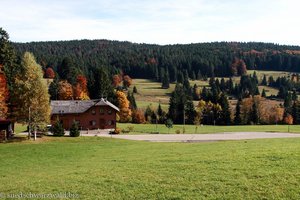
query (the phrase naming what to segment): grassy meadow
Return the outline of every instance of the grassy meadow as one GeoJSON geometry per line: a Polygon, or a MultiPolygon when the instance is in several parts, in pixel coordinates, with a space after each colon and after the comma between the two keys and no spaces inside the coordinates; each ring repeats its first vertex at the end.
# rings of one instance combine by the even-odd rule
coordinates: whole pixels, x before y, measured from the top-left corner
{"type": "Polygon", "coordinates": [[[155,143],[120,140],[96,137],[63,138],[45,137],[35,142],[31,141],[4,144],[0,145],[0,175],[1,179],[0,190],[2,196],[14,193],[52,194],[69,192],[78,195],[79,199],[300,199],[300,174],[299,170],[300,160],[300,138],[290,139],[266,139],[242,141],[236,141],[201,143],[155,143]]]}
{"type": "Polygon", "coordinates": [[[121,123],[117,123],[117,127],[123,130],[128,130],[128,126],[133,129],[129,134],[144,134],[158,132],[161,134],[175,134],[178,132],[183,133],[184,129],[186,134],[192,134],[196,133],[201,134],[213,133],[232,132],[283,132],[300,133],[300,125],[289,125],[291,126],[285,125],[252,125],[230,126],[219,126],[205,125],[201,126],[189,125],[174,125],[170,130],[163,124],[141,124],[121,123]]]}
{"type": "MultiPolygon", "coordinates": [[[[166,111],[168,110],[168,106],[170,95],[174,90],[175,86],[175,82],[170,84],[170,88],[166,89],[161,89],[161,83],[146,79],[134,79],[132,85],[130,88],[131,92],[135,85],[139,94],[135,94],[135,97],[138,107],[144,110],[150,105],[156,110],[160,101],[162,108],[166,111]]],[[[290,73],[288,72],[274,71],[252,70],[248,70],[247,73],[252,75],[255,71],[260,82],[265,74],[267,77],[273,76],[275,81],[279,77],[285,76],[289,77],[290,73]]],[[[260,93],[264,89],[265,89],[267,96],[274,95],[278,95],[278,89],[266,86],[259,86],[260,93]]],[[[195,84],[201,87],[205,87],[203,86],[209,87],[208,81],[198,80],[190,80],[191,87],[195,84]]],[[[239,83],[241,77],[233,77],[232,79],[234,83],[239,83]]],[[[218,77],[216,78],[220,79],[223,77],[218,77]]],[[[225,78],[226,81],[230,78],[225,78]]],[[[195,104],[196,106],[196,101],[195,104]]]]}

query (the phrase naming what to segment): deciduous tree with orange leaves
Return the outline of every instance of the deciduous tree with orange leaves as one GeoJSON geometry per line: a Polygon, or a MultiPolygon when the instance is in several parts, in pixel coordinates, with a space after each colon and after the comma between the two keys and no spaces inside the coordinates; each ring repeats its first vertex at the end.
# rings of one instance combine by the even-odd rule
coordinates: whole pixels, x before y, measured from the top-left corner
{"type": "Polygon", "coordinates": [[[72,100],[73,98],[73,90],[72,86],[68,81],[64,80],[62,81],[60,81],[58,85],[58,96],[60,100],[72,100]]]}
{"type": "Polygon", "coordinates": [[[76,80],[76,84],[73,88],[73,95],[74,99],[81,100],[86,100],[90,99],[88,93],[87,85],[87,81],[86,77],[82,75],[78,75],[76,80]]]}
{"type": "Polygon", "coordinates": [[[132,79],[127,75],[126,74],[123,78],[123,83],[124,87],[129,88],[130,87],[132,83],[132,79]]]}
{"type": "Polygon", "coordinates": [[[284,122],[289,125],[292,125],[293,123],[293,119],[292,115],[288,114],[287,115],[284,119],[284,122]]]}
{"type": "Polygon", "coordinates": [[[118,87],[120,84],[122,80],[120,77],[120,75],[114,75],[113,77],[113,81],[112,82],[114,87],[118,87]]]}
{"type": "Polygon", "coordinates": [[[142,124],[146,122],[144,112],[140,109],[136,109],[138,110],[134,110],[132,114],[132,121],[133,123],[142,124]]]}
{"type": "Polygon", "coordinates": [[[120,91],[117,91],[116,94],[118,100],[120,112],[119,113],[119,117],[120,117],[119,121],[122,122],[130,122],[132,118],[131,119],[132,113],[132,112],[130,108],[129,109],[130,104],[124,92],[120,91]]]}

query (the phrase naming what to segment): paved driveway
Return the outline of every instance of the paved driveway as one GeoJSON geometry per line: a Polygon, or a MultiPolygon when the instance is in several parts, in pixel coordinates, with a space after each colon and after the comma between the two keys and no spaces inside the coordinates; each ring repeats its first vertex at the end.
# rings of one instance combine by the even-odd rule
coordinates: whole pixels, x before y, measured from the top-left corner
{"type": "MultiPolygon", "coordinates": [[[[300,134],[284,133],[279,133],[257,132],[240,132],[238,133],[227,133],[205,134],[156,134],[134,135],[121,135],[123,134],[118,135],[98,134],[98,136],[115,138],[131,140],[147,141],[154,142],[198,142],[213,141],[236,140],[258,139],[265,138],[289,138],[300,137],[300,134]]],[[[96,134],[89,134],[89,136],[93,136],[96,134]]]]}

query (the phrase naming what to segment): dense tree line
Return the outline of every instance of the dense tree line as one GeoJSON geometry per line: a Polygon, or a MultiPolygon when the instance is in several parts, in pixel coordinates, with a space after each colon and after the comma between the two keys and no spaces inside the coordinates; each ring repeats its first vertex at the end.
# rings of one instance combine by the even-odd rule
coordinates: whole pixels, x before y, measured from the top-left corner
{"type": "Polygon", "coordinates": [[[106,40],[75,40],[71,41],[47,42],[17,43],[13,44],[19,54],[23,54],[26,50],[32,52],[36,57],[38,62],[45,68],[50,66],[64,77],[65,69],[61,67],[73,63],[73,70],[81,71],[86,77],[90,77],[91,68],[106,66],[110,74],[116,74],[120,70],[134,78],[143,78],[154,79],[158,81],[162,81],[164,86],[167,86],[167,81],[173,82],[178,79],[178,73],[186,71],[190,79],[199,79],[205,77],[242,75],[247,70],[278,70],[300,72],[300,47],[296,46],[288,46],[265,43],[248,43],[224,42],[204,43],[181,45],[164,45],[166,46],[143,44],[138,44],[127,42],[110,41],[106,40]],[[66,58],[70,59],[62,62],[66,58]]]}

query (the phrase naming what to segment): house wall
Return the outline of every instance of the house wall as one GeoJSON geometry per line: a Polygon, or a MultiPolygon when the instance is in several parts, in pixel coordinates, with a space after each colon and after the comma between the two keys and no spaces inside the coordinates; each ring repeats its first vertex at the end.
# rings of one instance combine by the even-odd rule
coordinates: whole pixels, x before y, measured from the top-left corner
{"type": "Polygon", "coordinates": [[[83,113],[77,114],[55,114],[51,116],[51,124],[54,124],[58,116],[60,121],[62,121],[64,129],[69,130],[74,120],[75,120],[79,123],[79,127],[84,130],[99,129],[115,129],[116,127],[116,110],[108,106],[94,106],[90,108],[90,109],[83,113]]]}

